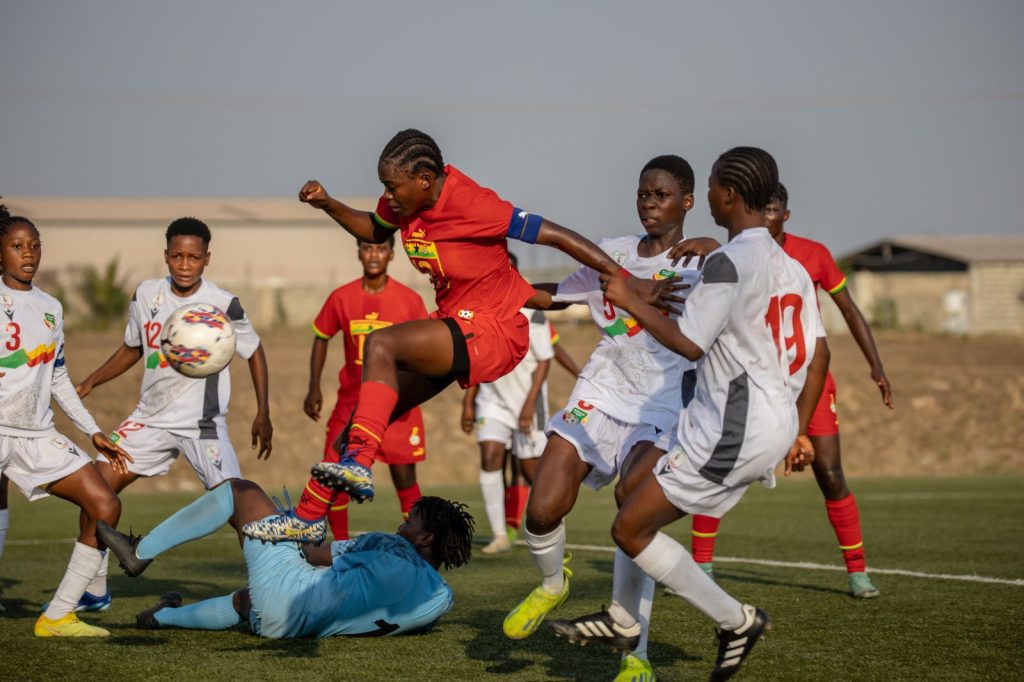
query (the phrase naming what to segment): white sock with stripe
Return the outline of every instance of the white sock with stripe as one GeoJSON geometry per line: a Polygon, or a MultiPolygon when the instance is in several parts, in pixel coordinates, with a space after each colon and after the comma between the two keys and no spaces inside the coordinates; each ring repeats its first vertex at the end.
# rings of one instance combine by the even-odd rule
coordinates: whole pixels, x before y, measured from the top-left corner
{"type": "Polygon", "coordinates": [[[632,560],[621,549],[617,549],[614,560],[612,601],[608,611],[615,623],[624,629],[629,628],[639,622],[641,627],[641,635],[636,649],[626,653],[647,660],[648,633],[655,586],[655,581],[649,576],[632,560]]]}
{"type": "Polygon", "coordinates": [[[563,520],[554,531],[544,535],[535,535],[531,533],[527,525],[523,524],[523,534],[536,565],[542,577],[542,586],[549,592],[556,594],[561,592],[564,584],[563,563],[566,542],[565,535],[565,526],[563,520]]]}
{"type": "Polygon", "coordinates": [[[699,566],[681,544],[664,533],[658,532],[652,542],[633,560],[645,573],[673,590],[714,621],[724,630],[734,630],[743,626],[747,619],[741,604],[718,586],[699,566]]]}
{"type": "Polygon", "coordinates": [[[45,612],[46,619],[57,620],[72,612],[99,569],[101,561],[101,551],[76,541],[65,575],[58,587],[54,596],[45,612]]]}
{"type": "Polygon", "coordinates": [[[505,520],[504,495],[505,491],[504,480],[504,474],[503,470],[491,471],[480,470],[479,478],[486,515],[491,528],[492,536],[496,538],[507,535],[505,520]]]}

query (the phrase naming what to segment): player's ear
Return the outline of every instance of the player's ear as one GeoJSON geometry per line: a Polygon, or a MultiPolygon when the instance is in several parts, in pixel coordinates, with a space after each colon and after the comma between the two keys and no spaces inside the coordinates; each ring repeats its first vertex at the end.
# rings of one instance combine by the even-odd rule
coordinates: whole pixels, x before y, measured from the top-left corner
{"type": "Polygon", "coordinates": [[[783,215],[783,223],[787,222],[789,220],[790,216],[790,211],[787,207],[783,215]]]}
{"type": "Polygon", "coordinates": [[[432,185],[436,178],[433,173],[424,170],[419,174],[417,180],[422,190],[428,190],[432,185]]]}
{"type": "Polygon", "coordinates": [[[427,531],[423,531],[418,537],[416,541],[417,547],[421,547],[428,549],[433,545],[434,539],[434,534],[427,531]]]}
{"type": "Polygon", "coordinates": [[[683,208],[685,212],[691,210],[694,204],[694,195],[691,193],[689,193],[684,196],[683,201],[683,208]]]}

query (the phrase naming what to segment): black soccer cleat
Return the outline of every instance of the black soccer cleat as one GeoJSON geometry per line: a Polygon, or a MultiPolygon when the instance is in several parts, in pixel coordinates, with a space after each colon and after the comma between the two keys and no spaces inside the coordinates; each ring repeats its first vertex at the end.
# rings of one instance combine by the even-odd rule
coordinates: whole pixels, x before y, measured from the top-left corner
{"type": "Polygon", "coordinates": [[[605,645],[618,652],[629,652],[635,650],[639,642],[642,628],[638,622],[627,628],[618,625],[607,611],[601,611],[571,620],[562,619],[549,621],[549,625],[555,632],[556,636],[565,637],[571,643],[585,646],[592,642],[597,642],[605,645]]]}
{"type": "Polygon", "coordinates": [[[160,610],[166,608],[178,608],[182,605],[183,598],[181,594],[177,592],[170,592],[163,595],[154,606],[136,615],[136,624],[138,629],[152,630],[159,629],[161,626],[155,617],[155,613],[160,610]]]}
{"type": "Polygon", "coordinates": [[[112,527],[103,520],[98,520],[97,525],[97,535],[116,557],[125,574],[130,577],[135,577],[141,574],[153,560],[149,559],[140,559],[136,553],[136,549],[143,537],[130,534],[123,534],[112,527]]]}
{"type": "Polygon", "coordinates": [[[740,667],[762,635],[771,628],[771,623],[767,614],[762,610],[750,605],[743,605],[742,609],[746,618],[745,622],[740,628],[730,631],[718,630],[719,649],[716,663],[710,675],[711,682],[717,682],[728,679],[737,673],[740,667]]]}

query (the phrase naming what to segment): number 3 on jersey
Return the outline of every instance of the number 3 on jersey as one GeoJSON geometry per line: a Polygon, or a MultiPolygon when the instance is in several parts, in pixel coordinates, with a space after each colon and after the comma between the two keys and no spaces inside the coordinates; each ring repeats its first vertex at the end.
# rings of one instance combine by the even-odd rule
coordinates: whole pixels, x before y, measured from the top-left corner
{"type": "Polygon", "coordinates": [[[10,351],[15,351],[19,349],[21,344],[20,333],[20,326],[15,322],[11,321],[6,324],[5,331],[8,337],[5,346],[6,349],[10,351]]]}
{"type": "Polygon", "coordinates": [[[802,368],[806,360],[806,348],[804,340],[804,332],[801,321],[801,314],[803,307],[803,299],[797,294],[786,294],[780,297],[775,295],[771,298],[765,318],[766,325],[771,329],[772,335],[780,355],[785,352],[787,357],[792,357],[789,367],[789,374],[793,375],[802,368]],[[795,355],[791,355],[790,351],[795,347],[795,355]]]}

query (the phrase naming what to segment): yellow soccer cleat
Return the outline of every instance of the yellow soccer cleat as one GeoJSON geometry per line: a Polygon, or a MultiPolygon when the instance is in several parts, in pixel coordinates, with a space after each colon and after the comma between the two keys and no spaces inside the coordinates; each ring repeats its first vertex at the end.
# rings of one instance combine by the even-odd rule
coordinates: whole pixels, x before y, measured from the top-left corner
{"type": "Polygon", "coordinates": [[[567,599],[569,592],[569,580],[573,574],[567,565],[572,556],[567,553],[563,560],[563,587],[559,593],[550,593],[541,586],[536,588],[518,605],[506,617],[503,624],[504,634],[511,639],[524,639],[533,634],[544,620],[547,614],[562,605],[567,599]]]}
{"type": "Polygon", "coordinates": [[[104,637],[109,636],[109,632],[102,628],[90,625],[80,620],[74,612],[56,620],[48,619],[44,614],[39,616],[34,627],[34,634],[38,637],[104,637]]]}
{"type": "Polygon", "coordinates": [[[648,661],[632,655],[626,655],[622,660],[619,672],[613,682],[655,682],[656,678],[651,665],[648,661]]]}

